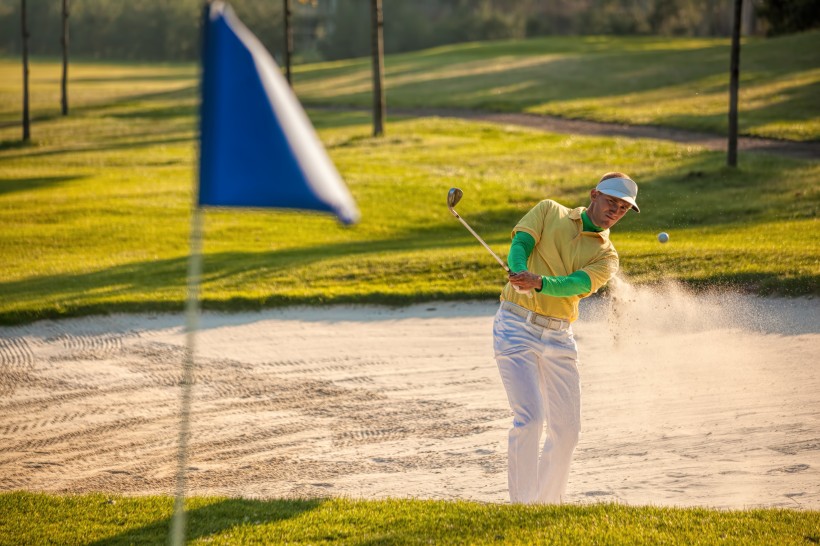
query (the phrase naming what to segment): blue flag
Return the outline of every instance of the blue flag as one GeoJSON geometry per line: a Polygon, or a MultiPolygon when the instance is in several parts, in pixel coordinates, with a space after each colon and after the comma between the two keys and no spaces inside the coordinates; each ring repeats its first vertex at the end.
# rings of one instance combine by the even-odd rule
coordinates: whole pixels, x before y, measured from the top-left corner
{"type": "Polygon", "coordinates": [[[213,2],[205,8],[203,56],[199,190],[199,206],[260,207],[304,209],[332,212],[344,223],[352,223],[358,220],[358,212],[353,199],[321,143],[307,116],[271,56],[260,42],[239,20],[230,7],[221,2],[213,2]]]}

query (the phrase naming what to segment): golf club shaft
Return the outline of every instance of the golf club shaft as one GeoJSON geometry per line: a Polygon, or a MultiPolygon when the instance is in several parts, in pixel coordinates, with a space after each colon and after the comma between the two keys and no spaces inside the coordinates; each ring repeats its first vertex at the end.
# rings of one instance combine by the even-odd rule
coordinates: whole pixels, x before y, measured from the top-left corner
{"type": "Polygon", "coordinates": [[[468,224],[468,223],[464,220],[456,213],[454,209],[450,209],[456,217],[467,229],[484,247],[509,274],[510,271],[508,267],[501,259],[484,241],[468,224]]]}

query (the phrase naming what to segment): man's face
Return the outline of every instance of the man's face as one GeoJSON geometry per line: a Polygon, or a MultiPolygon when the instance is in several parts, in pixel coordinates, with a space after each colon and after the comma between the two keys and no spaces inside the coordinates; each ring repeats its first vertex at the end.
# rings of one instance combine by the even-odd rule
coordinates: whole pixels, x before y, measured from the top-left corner
{"type": "Polygon", "coordinates": [[[592,221],[598,226],[604,229],[609,229],[614,225],[631,209],[631,205],[625,201],[605,194],[595,189],[590,192],[591,202],[588,208],[587,213],[592,221]]]}

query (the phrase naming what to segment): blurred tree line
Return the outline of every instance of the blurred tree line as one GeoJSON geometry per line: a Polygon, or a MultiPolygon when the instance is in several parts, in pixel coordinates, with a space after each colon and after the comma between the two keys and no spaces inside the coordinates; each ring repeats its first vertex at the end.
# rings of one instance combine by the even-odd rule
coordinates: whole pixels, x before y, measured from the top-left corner
{"type": "MultiPolygon", "coordinates": [[[[554,35],[620,34],[686,36],[728,36],[731,29],[733,0],[384,0],[384,37],[386,53],[403,52],[459,42],[554,35]]],[[[203,0],[70,0],[71,51],[73,57],[130,60],[190,60],[198,57],[200,20],[203,0]]],[[[370,0],[301,0],[293,2],[294,56],[297,62],[365,56],[370,53],[370,0]]],[[[745,34],[779,34],[820,27],[820,0],[745,0],[744,27],[745,34]]],[[[230,2],[241,19],[280,60],[284,46],[283,0],[233,0],[230,2]]],[[[30,51],[33,55],[60,56],[61,0],[29,0],[30,51]]],[[[0,54],[18,54],[21,49],[19,0],[0,0],[0,54]]]]}

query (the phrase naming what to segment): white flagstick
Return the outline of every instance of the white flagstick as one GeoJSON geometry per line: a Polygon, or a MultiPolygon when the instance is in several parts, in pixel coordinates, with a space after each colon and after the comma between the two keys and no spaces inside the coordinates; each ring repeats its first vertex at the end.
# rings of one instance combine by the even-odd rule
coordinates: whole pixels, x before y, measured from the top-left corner
{"type": "Polygon", "coordinates": [[[199,328],[199,288],[202,270],[203,211],[198,205],[193,210],[190,244],[190,253],[188,264],[186,312],[186,351],[183,366],[178,457],[177,486],[171,532],[171,545],[182,546],[185,541],[185,526],[186,522],[184,505],[185,499],[188,442],[190,434],[190,415],[194,369],[195,344],[196,334],[199,328]]]}

